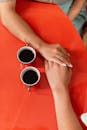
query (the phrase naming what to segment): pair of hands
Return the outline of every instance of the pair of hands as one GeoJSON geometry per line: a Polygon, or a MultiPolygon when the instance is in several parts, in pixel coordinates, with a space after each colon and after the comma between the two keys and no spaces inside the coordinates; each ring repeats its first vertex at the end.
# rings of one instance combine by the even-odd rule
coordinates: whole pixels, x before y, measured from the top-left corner
{"type": "Polygon", "coordinates": [[[48,81],[51,88],[52,92],[57,92],[61,89],[65,89],[68,90],[69,83],[71,79],[72,71],[70,67],[64,67],[56,63],[48,61],[45,61],[45,70],[48,81]]]}
{"type": "Polygon", "coordinates": [[[70,62],[70,54],[68,54],[66,50],[60,45],[58,44],[54,44],[50,45],[48,44],[44,44],[46,45],[42,47],[41,50],[40,49],[42,55],[45,59],[45,69],[47,78],[52,91],[53,92],[58,90],[56,89],[59,89],[61,87],[68,88],[69,83],[71,78],[72,70],[71,72],[72,64],[70,62]]]}

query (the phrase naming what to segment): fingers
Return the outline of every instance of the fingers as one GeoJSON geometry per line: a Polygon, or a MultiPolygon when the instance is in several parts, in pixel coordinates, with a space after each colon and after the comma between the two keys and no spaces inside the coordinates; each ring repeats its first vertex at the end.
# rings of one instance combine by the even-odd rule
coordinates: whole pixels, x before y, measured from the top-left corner
{"type": "Polygon", "coordinates": [[[65,67],[67,65],[61,61],[61,60],[56,57],[54,57],[50,60],[56,63],[65,67]]]}
{"type": "Polygon", "coordinates": [[[54,64],[54,62],[50,61],[48,61],[49,67],[50,68],[52,68],[54,64]]]}
{"type": "Polygon", "coordinates": [[[48,69],[53,67],[54,63],[55,62],[45,60],[45,69],[48,70],[48,69]]]}
{"type": "Polygon", "coordinates": [[[57,44],[58,50],[60,50],[60,52],[61,52],[65,55],[70,57],[70,54],[65,50],[67,49],[65,49],[59,44],[57,44]]]}
{"type": "Polygon", "coordinates": [[[53,68],[58,67],[61,69],[61,73],[63,70],[65,72],[66,70],[66,73],[72,74],[72,69],[69,67],[65,65],[63,65],[65,64],[60,61],[56,61],[56,58],[54,58],[54,62],[52,61],[47,61],[46,59],[45,64],[45,70],[46,72],[51,69],[55,69],[53,68]]]}
{"type": "Polygon", "coordinates": [[[66,64],[67,65],[65,66],[72,67],[72,64],[71,64],[69,59],[64,56],[61,55],[57,55],[56,58],[62,62],[66,64]]]}
{"type": "MultiPolygon", "coordinates": [[[[69,67],[72,67],[72,64],[70,62],[70,55],[69,54],[61,45],[57,44],[57,46],[56,44],[57,50],[55,50],[55,56],[53,56],[57,58],[55,59],[59,60],[65,64],[69,67]]],[[[59,61],[56,62],[58,63],[59,61]]]]}
{"type": "Polygon", "coordinates": [[[64,49],[61,45],[61,52],[65,54],[70,57],[70,54],[68,53],[66,49],[64,49]]]}
{"type": "MultiPolygon", "coordinates": [[[[49,49],[54,49],[50,52],[51,54],[50,54],[50,57],[47,58],[48,61],[54,62],[60,65],[62,65],[62,66],[67,66],[72,68],[72,64],[71,64],[69,56],[68,56],[69,54],[67,52],[61,45],[58,44],[57,45],[52,45],[52,48],[49,49]]],[[[48,66],[53,63],[48,63],[49,65],[48,66]]],[[[46,61],[47,62],[47,61],[46,61]]],[[[46,64],[47,64],[47,63],[46,64]]]]}
{"type": "Polygon", "coordinates": [[[71,75],[72,75],[72,68],[68,67],[68,69],[71,75]]]}
{"type": "Polygon", "coordinates": [[[49,65],[47,60],[45,60],[45,70],[48,70],[49,69],[49,65]]]}
{"type": "Polygon", "coordinates": [[[63,57],[68,60],[70,60],[70,57],[62,52],[61,51],[57,51],[56,54],[61,56],[62,57],[63,57]]]}
{"type": "Polygon", "coordinates": [[[60,70],[61,69],[64,71],[66,71],[66,73],[71,75],[72,73],[72,68],[68,67],[69,66],[64,67],[60,66],[60,70]]]}
{"type": "Polygon", "coordinates": [[[66,76],[71,77],[72,73],[72,69],[70,67],[66,66],[67,67],[59,66],[60,68],[60,72],[66,75],[64,76],[66,77],[68,77],[66,76]]]}

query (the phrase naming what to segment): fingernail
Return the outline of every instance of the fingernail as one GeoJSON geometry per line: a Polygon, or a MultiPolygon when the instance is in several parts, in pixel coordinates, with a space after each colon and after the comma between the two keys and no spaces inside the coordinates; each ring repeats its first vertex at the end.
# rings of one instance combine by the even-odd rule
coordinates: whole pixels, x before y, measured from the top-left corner
{"type": "Polygon", "coordinates": [[[63,64],[61,65],[66,67],[67,65],[63,63],[63,64]]]}
{"type": "Polygon", "coordinates": [[[71,64],[67,64],[69,65],[67,66],[72,68],[74,66],[71,64]]]}

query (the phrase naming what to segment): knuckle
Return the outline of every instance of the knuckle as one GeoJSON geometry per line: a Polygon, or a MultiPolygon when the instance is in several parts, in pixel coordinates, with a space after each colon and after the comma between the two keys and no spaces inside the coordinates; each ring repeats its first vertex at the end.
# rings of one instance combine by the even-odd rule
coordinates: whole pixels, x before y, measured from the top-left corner
{"type": "Polygon", "coordinates": [[[57,47],[61,47],[61,45],[59,44],[57,44],[57,47]]]}
{"type": "Polygon", "coordinates": [[[60,53],[59,56],[61,57],[65,57],[63,53],[60,53]]]}
{"type": "Polygon", "coordinates": [[[58,49],[56,47],[54,51],[56,53],[58,53],[58,49]]]}

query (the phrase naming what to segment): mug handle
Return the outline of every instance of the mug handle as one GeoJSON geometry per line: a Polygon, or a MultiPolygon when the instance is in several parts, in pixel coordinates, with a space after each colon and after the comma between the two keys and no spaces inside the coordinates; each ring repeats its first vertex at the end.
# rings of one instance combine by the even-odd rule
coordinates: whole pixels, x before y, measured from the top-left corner
{"type": "Polygon", "coordinates": [[[28,86],[28,92],[32,91],[31,90],[31,87],[28,86]]]}

